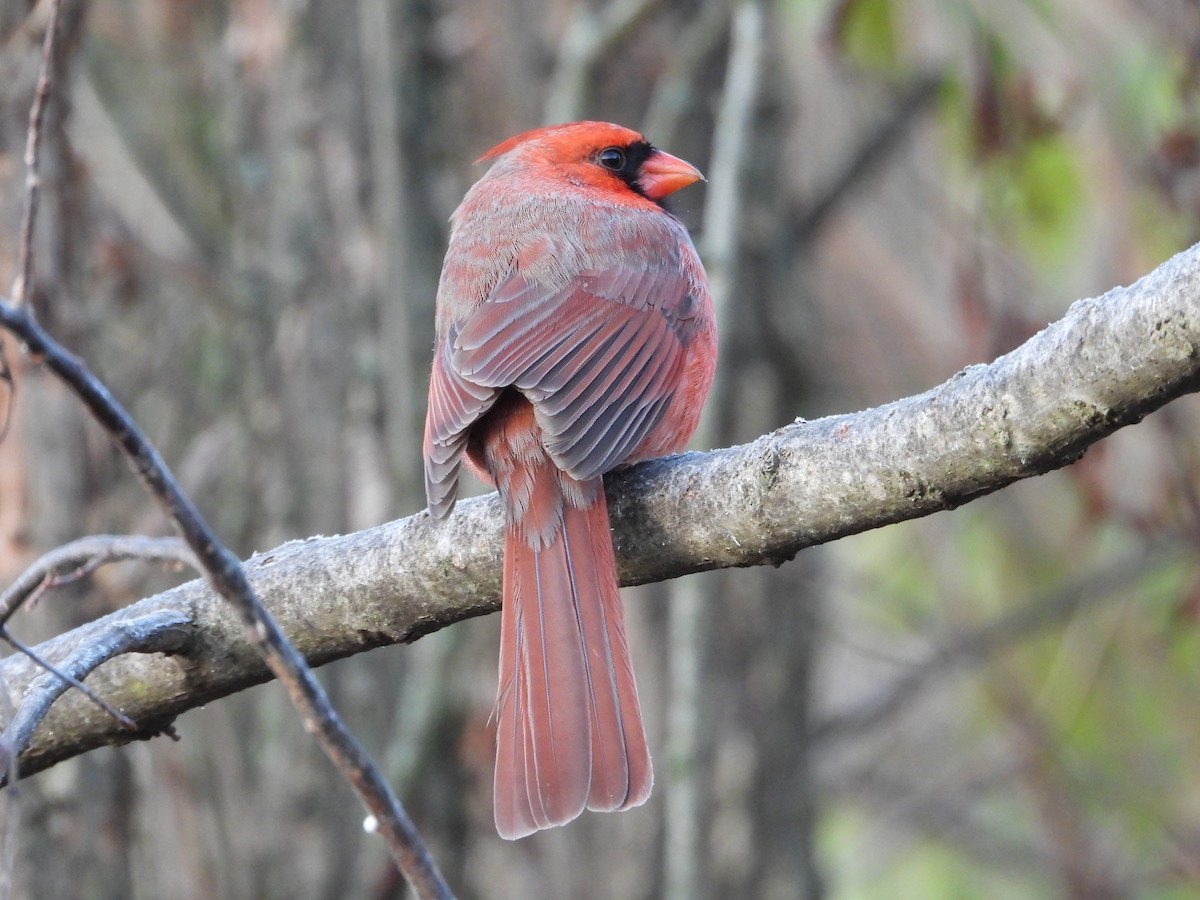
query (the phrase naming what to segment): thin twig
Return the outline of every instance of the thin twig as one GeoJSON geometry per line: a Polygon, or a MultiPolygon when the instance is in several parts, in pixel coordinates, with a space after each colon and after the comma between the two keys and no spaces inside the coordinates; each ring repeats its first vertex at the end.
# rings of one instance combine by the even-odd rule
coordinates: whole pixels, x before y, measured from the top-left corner
{"type": "Polygon", "coordinates": [[[61,679],[65,683],[83,694],[125,729],[131,731],[137,731],[137,725],[130,719],[98,695],[80,680],[60,669],[10,633],[6,627],[0,625],[0,638],[11,645],[16,650],[26,656],[41,668],[61,679]]]}
{"type": "MultiPolygon", "coordinates": [[[[178,610],[162,609],[134,618],[113,622],[89,635],[89,639],[78,644],[55,664],[48,663],[43,656],[27,653],[38,667],[47,670],[31,682],[0,737],[0,761],[11,775],[15,771],[15,761],[28,746],[35,730],[56,700],[72,687],[79,687],[81,680],[100,665],[122,655],[133,653],[174,653],[184,648],[189,638],[187,616],[178,610]]],[[[149,730],[117,712],[113,717],[122,724],[122,729],[148,737],[170,731],[159,726],[149,730]]],[[[100,705],[112,714],[105,704],[100,705]]]]}
{"type": "Polygon", "coordinates": [[[11,425],[16,396],[16,383],[13,371],[8,358],[6,345],[0,339],[0,391],[4,396],[4,407],[0,424],[0,443],[7,438],[11,425]]]}
{"type": "Polygon", "coordinates": [[[47,589],[83,577],[105,563],[133,559],[151,562],[172,562],[186,565],[198,571],[203,571],[195,556],[185,542],[176,537],[151,538],[143,536],[94,535],[70,542],[42,555],[14,580],[12,584],[0,594],[0,627],[23,605],[31,602],[47,589]]]}
{"type": "Polygon", "coordinates": [[[12,289],[12,301],[19,306],[25,304],[29,299],[33,274],[33,239],[40,189],[40,152],[45,111],[52,83],[52,67],[60,0],[49,0],[49,14],[43,43],[40,69],[33,102],[31,108],[24,159],[26,168],[24,201],[18,248],[17,273],[12,289]]]}

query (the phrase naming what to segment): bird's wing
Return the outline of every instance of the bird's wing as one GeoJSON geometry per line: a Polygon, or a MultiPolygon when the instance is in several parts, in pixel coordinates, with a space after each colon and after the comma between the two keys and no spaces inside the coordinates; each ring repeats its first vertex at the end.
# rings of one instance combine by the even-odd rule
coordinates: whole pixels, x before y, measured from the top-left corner
{"type": "Polygon", "coordinates": [[[581,272],[557,291],[515,273],[500,283],[489,299],[459,324],[448,349],[450,365],[458,377],[473,385],[497,390],[514,385],[532,402],[545,447],[557,466],[580,481],[605,473],[628,458],[662,420],[683,377],[685,351],[701,302],[676,260],[621,259],[602,268],[581,272]]]}
{"type": "Polygon", "coordinates": [[[455,504],[458,478],[471,425],[489,410],[501,393],[499,389],[479,384],[465,378],[453,367],[452,360],[455,333],[452,328],[449,338],[436,348],[431,377],[423,447],[426,491],[429,509],[433,518],[442,519],[449,514],[455,504]]]}

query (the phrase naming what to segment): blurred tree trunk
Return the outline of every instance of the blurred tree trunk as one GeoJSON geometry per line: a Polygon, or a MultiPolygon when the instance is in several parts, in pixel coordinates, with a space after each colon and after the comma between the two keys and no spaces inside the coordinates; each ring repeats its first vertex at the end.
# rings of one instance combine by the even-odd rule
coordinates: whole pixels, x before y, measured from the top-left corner
{"type": "MultiPolygon", "coordinates": [[[[819,555],[806,554],[778,569],[705,577],[706,607],[712,617],[705,656],[705,716],[713,723],[708,758],[708,834],[702,857],[708,870],[699,877],[708,897],[744,896],[820,898],[824,891],[814,848],[817,795],[809,752],[810,689],[823,602],[819,555]]],[[[781,26],[772,11],[765,22],[761,88],[741,184],[746,220],[736,228],[738,243],[732,267],[734,313],[728,316],[722,338],[724,383],[712,412],[718,431],[715,447],[741,442],[819,404],[805,358],[787,336],[811,331],[813,319],[803,288],[805,255],[790,247],[757,254],[747,233],[770,234],[785,229],[794,209],[788,195],[780,190],[779,160],[785,158],[787,134],[779,117],[789,90],[783,77],[789,48],[780,42],[781,26]],[[789,331],[769,334],[770,307],[789,307],[789,331]],[[793,358],[783,367],[761,349],[781,345],[793,358]]]]}

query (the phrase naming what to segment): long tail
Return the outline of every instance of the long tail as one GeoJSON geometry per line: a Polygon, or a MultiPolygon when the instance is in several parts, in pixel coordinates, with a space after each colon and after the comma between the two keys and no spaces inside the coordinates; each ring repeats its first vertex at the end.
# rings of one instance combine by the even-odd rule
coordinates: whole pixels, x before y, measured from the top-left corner
{"type": "Polygon", "coordinates": [[[562,527],[542,549],[534,550],[512,525],[506,531],[498,713],[498,742],[495,781],[495,822],[500,836],[512,840],[572,820],[586,808],[603,811],[624,809],[642,804],[651,793],[652,771],[625,633],[605,497],[601,486],[591,504],[582,509],[563,503],[562,527]]]}

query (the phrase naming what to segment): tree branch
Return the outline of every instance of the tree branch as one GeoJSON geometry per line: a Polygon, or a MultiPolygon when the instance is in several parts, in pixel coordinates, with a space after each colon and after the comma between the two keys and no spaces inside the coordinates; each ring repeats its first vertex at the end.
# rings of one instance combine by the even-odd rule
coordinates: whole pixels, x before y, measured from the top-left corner
{"type": "MultiPolygon", "coordinates": [[[[1200,245],[1174,257],[1134,285],[1074,304],[1064,317],[992,364],[971,366],[926,393],[862,412],[791,424],[742,446],[651,461],[611,475],[606,484],[623,584],[643,583],[716,568],[781,563],[808,546],[961,505],[1013,482],[1070,464],[1099,439],[1200,386],[1200,245]]],[[[350,535],[290,542],[246,562],[248,579],[310,662],[318,665],[377,646],[408,641],[468,617],[489,613],[499,607],[501,512],[494,495],[461,502],[449,522],[435,527],[423,513],[350,535]]],[[[37,649],[42,656],[60,660],[68,647],[100,638],[124,620],[173,610],[175,635],[187,632],[173,656],[131,655],[112,660],[91,673],[89,684],[148,732],[179,713],[271,677],[235,614],[201,582],[191,582],[46,642],[37,649]]],[[[95,747],[131,739],[89,701],[70,692],[54,705],[19,762],[24,775],[95,747]]],[[[39,671],[24,657],[0,662],[0,677],[17,704],[39,671]]]]}
{"type": "MultiPolygon", "coordinates": [[[[89,635],[87,640],[67,642],[68,646],[54,647],[63,657],[52,663],[36,651],[25,656],[39,673],[32,681],[0,737],[0,761],[6,768],[13,755],[19,756],[28,745],[35,729],[53,703],[79,681],[108,660],[132,653],[171,653],[182,643],[186,621],[170,610],[157,610],[142,616],[125,616],[99,633],[89,635]]],[[[117,727],[129,732],[137,732],[140,726],[101,703],[96,705],[117,727]]],[[[154,729],[147,731],[142,727],[143,736],[154,736],[154,729]]],[[[157,733],[168,730],[165,724],[157,733]]],[[[96,703],[96,698],[88,696],[89,701],[96,703]]]]}
{"type": "Polygon", "coordinates": [[[43,554],[10,585],[0,593],[0,628],[24,604],[31,603],[48,588],[72,581],[89,574],[105,563],[134,559],[150,562],[165,562],[183,565],[202,571],[193,553],[181,539],[172,537],[153,538],[144,536],[93,535],[76,540],[43,554]]]}

